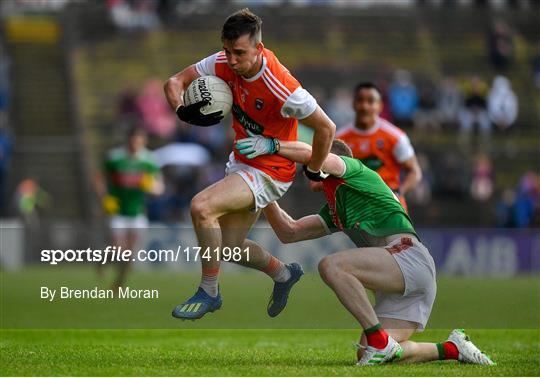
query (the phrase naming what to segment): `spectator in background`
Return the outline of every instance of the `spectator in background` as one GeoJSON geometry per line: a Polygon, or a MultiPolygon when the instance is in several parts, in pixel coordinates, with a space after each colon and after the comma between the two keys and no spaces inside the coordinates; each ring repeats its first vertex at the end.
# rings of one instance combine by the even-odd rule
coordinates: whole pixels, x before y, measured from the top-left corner
{"type": "Polygon", "coordinates": [[[522,176],[516,190],[516,195],[514,209],[514,223],[517,228],[525,228],[530,226],[534,221],[534,216],[537,212],[540,206],[540,180],[538,176],[535,172],[529,171],[522,176]]]}
{"type": "Polygon", "coordinates": [[[534,57],[532,62],[533,78],[535,85],[537,89],[540,89],[540,42],[537,46],[537,49],[535,57],[534,57]]]}
{"type": "Polygon", "coordinates": [[[51,203],[50,195],[42,188],[39,185],[35,180],[27,178],[21,181],[15,191],[15,200],[18,213],[24,221],[27,227],[31,230],[36,230],[39,226],[39,217],[38,210],[47,208],[51,203]]]}
{"type": "Polygon", "coordinates": [[[121,121],[126,121],[130,123],[137,120],[141,119],[142,115],[137,102],[137,91],[131,86],[126,88],[119,94],[118,101],[118,114],[121,121]]]}
{"type": "Polygon", "coordinates": [[[514,57],[514,39],[512,31],[504,21],[500,20],[496,20],[492,25],[488,32],[487,43],[488,45],[489,57],[492,64],[497,70],[506,70],[511,64],[514,57]]]}
{"type": "Polygon", "coordinates": [[[518,99],[511,87],[510,81],[506,77],[498,75],[493,81],[492,87],[488,95],[487,104],[489,118],[493,124],[502,130],[506,129],[513,125],[517,117],[518,111],[518,99]]]}
{"type": "Polygon", "coordinates": [[[437,109],[437,93],[434,85],[429,79],[419,86],[419,91],[420,93],[418,107],[417,111],[413,114],[414,128],[420,130],[439,130],[441,126],[440,125],[437,109]]]}
{"type": "Polygon", "coordinates": [[[478,125],[480,131],[483,136],[488,136],[491,132],[491,125],[487,110],[487,102],[486,100],[488,88],[485,82],[478,77],[474,75],[466,85],[465,90],[464,106],[463,107],[459,114],[460,128],[461,135],[467,135],[471,133],[474,125],[478,125]]]}
{"type": "Polygon", "coordinates": [[[422,177],[420,181],[411,191],[409,195],[410,202],[411,202],[417,205],[424,206],[430,204],[432,197],[433,174],[431,170],[431,167],[429,159],[427,155],[423,153],[417,153],[417,157],[418,163],[422,172],[422,177]]]}
{"type": "Polygon", "coordinates": [[[10,86],[9,73],[10,61],[1,37],[0,39],[0,216],[6,215],[7,210],[6,191],[8,171],[10,164],[12,149],[12,139],[8,130],[8,116],[9,102],[10,86]]]}
{"type": "Polygon", "coordinates": [[[437,108],[439,120],[443,127],[453,128],[457,126],[458,116],[463,101],[462,96],[456,81],[452,78],[448,77],[443,79],[438,90],[437,99],[437,108]]]}
{"type": "MultiPolygon", "coordinates": [[[[0,121],[0,188],[0,216],[6,215],[6,191],[8,170],[10,165],[12,146],[11,139],[3,121],[0,121]]],[[[0,113],[0,118],[2,115],[0,113]]]]}
{"type": "Polygon", "coordinates": [[[158,136],[162,138],[167,138],[171,137],[175,130],[176,124],[176,118],[173,113],[170,112],[169,106],[163,94],[161,81],[153,79],[150,79],[144,86],[136,101],[137,106],[141,113],[143,123],[149,134],[158,136]]]}
{"type": "Polygon", "coordinates": [[[496,210],[496,226],[499,227],[509,228],[514,227],[513,219],[513,215],[515,200],[515,191],[512,189],[505,189],[496,205],[495,212],[496,210]]]}
{"type": "Polygon", "coordinates": [[[467,194],[469,190],[470,176],[470,168],[468,163],[464,156],[456,150],[446,150],[444,151],[440,151],[440,160],[437,165],[437,168],[433,170],[436,177],[435,181],[437,194],[442,198],[449,199],[457,199],[461,200],[467,198],[467,194]]]}
{"type": "Polygon", "coordinates": [[[494,186],[493,183],[493,172],[492,165],[491,161],[488,156],[484,154],[480,154],[476,159],[476,160],[473,172],[473,177],[470,190],[472,198],[478,201],[482,202],[486,201],[490,199],[492,195],[494,186]]]}
{"type": "Polygon", "coordinates": [[[417,110],[418,102],[418,97],[417,90],[408,71],[404,70],[397,70],[394,74],[394,81],[390,84],[389,91],[389,103],[392,116],[394,120],[400,127],[411,126],[413,116],[417,110]]]}
{"type": "Polygon", "coordinates": [[[509,227],[522,228],[531,227],[540,220],[534,218],[540,214],[540,179],[537,173],[529,171],[522,176],[518,184],[516,189],[506,189],[503,193],[499,201],[496,206],[497,226],[502,227],[509,227]]]}
{"type": "Polygon", "coordinates": [[[352,122],[355,116],[354,111],[352,110],[350,105],[353,100],[350,91],[342,87],[338,87],[335,91],[332,97],[328,100],[325,111],[326,111],[330,119],[332,119],[336,125],[340,126],[348,124],[352,122]]]}
{"type": "Polygon", "coordinates": [[[2,40],[0,38],[0,114],[4,115],[0,121],[0,125],[8,121],[3,118],[7,118],[6,114],[9,105],[10,85],[10,77],[9,73],[10,69],[10,60],[5,47],[2,40]]]}
{"type": "Polygon", "coordinates": [[[148,30],[154,29],[160,26],[160,22],[157,13],[157,8],[158,2],[154,0],[108,0],[107,5],[114,24],[118,27],[127,31],[148,30]]]}

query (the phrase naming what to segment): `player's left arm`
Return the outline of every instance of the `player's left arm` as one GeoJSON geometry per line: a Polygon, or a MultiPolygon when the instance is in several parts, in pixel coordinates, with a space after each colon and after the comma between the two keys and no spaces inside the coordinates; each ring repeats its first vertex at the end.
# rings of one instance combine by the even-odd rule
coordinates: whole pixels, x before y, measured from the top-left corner
{"type": "Polygon", "coordinates": [[[407,135],[403,134],[399,138],[393,150],[393,154],[395,158],[406,172],[404,179],[400,186],[399,191],[401,195],[404,195],[414,188],[422,178],[422,171],[419,165],[412,145],[407,135]]]}
{"type": "Polygon", "coordinates": [[[401,195],[404,195],[410,191],[419,183],[422,178],[422,171],[415,155],[401,163],[402,168],[406,171],[406,173],[402,183],[401,183],[399,191],[401,195]]]}
{"type": "Polygon", "coordinates": [[[293,92],[292,87],[300,84],[290,75],[283,79],[290,84],[292,93],[286,100],[281,110],[283,116],[297,118],[300,122],[314,131],[312,143],[313,147],[313,152],[308,162],[306,163],[307,169],[306,173],[315,178],[319,177],[319,172],[326,158],[330,151],[331,145],[334,138],[336,127],[333,121],[329,118],[318,104],[313,96],[306,90],[299,85],[293,92]]]}
{"type": "MultiPolygon", "coordinates": [[[[236,148],[239,153],[245,155],[250,159],[261,155],[274,154],[278,154],[288,159],[304,165],[308,164],[312,158],[313,150],[310,145],[299,141],[284,141],[253,134],[248,132],[250,137],[236,141],[236,148]]],[[[322,169],[324,173],[340,177],[344,174],[346,168],[345,164],[341,158],[335,154],[329,153],[323,162],[322,169]]]]}
{"type": "MultiPolygon", "coordinates": [[[[310,145],[300,141],[280,141],[279,144],[280,145],[278,153],[279,155],[301,164],[307,165],[313,158],[314,150],[310,145]]],[[[340,178],[344,173],[346,168],[344,162],[339,156],[332,153],[328,153],[321,166],[321,170],[326,173],[340,178]]]]}
{"type": "Polygon", "coordinates": [[[315,111],[307,117],[301,120],[302,124],[307,126],[314,130],[313,141],[312,139],[313,150],[310,159],[306,164],[308,169],[313,172],[317,172],[322,169],[323,165],[329,153],[335,134],[336,126],[334,123],[318,105],[315,111]]]}
{"type": "Polygon", "coordinates": [[[328,235],[329,231],[325,226],[322,219],[319,215],[309,215],[297,220],[294,219],[275,202],[271,202],[263,211],[269,223],[281,242],[286,244],[306,240],[319,238],[328,235]]]}
{"type": "Polygon", "coordinates": [[[165,190],[165,186],[162,174],[158,166],[152,158],[146,164],[145,171],[142,176],[140,185],[143,190],[147,193],[156,196],[163,194],[165,190]]]}
{"type": "Polygon", "coordinates": [[[163,178],[160,172],[156,174],[144,174],[141,180],[141,187],[145,192],[150,194],[156,196],[163,194],[165,187],[163,178]]]}

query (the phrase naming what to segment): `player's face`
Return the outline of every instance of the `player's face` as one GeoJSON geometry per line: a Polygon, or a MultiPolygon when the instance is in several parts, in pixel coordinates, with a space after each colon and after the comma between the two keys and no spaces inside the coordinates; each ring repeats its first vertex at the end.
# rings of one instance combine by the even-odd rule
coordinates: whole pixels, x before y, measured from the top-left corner
{"type": "Polygon", "coordinates": [[[353,107],[356,113],[357,119],[360,123],[365,124],[372,124],[380,113],[382,109],[381,99],[378,91],[372,88],[362,88],[357,92],[355,97],[353,101],[353,107]]]}
{"type": "Polygon", "coordinates": [[[135,153],[146,146],[146,136],[142,134],[134,134],[136,135],[132,135],[129,139],[129,150],[135,153]]]}
{"type": "Polygon", "coordinates": [[[263,46],[261,42],[255,43],[251,40],[250,36],[246,34],[233,41],[229,40],[223,40],[223,49],[224,49],[229,67],[237,74],[248,78],[254,76],[259,70],[260,57],[263,50],[263,46]]]}

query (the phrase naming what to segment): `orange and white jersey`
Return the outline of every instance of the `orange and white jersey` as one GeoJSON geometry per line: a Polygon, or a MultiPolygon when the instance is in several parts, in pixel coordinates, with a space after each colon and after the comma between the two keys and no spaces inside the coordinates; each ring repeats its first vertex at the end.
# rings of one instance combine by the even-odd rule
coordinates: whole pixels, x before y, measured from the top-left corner
{"type": "Polygon", "coordinates": [[[395,191],[399,190],[400,182],[400,172],[402,167],[402,163],[414,156],[415,153],[408,137],[402,130],[382,118],[378,118],[376,124],[371,128],[365,131],[357,128],[352,124],[348,125],[336,133],[336,138],[344,141],[352,150],[354,157],[361,160],[364,164],[379,174],[383,180],[391,189],[395,191]]]}
{"type": "MultiPolygon", "coordinates": [[[[212,75],[219,77],[227,82],[233,93],[233,128],[235,132],[235,141],[247,137],[246,129],[256,134],[288,141],[297,139],[297,131],[298,119],[306,118],[316,110],[317,106],[316,100],[311,96],[279,61],[269,49],[263,49],[262,69],[254,76],[248,79],[235,74],[233,70],[228,66],[225,53],[221,51],[198,62],[195,67],[200,76],[212,75]]],[[[253,159],[248,159],[234,150],[235,160],[258,169],[266,173],[278,181],[289,182],[293,180],[296,170],[295,162],[278,155],[271,155],[259,156],[253,159]]]]}

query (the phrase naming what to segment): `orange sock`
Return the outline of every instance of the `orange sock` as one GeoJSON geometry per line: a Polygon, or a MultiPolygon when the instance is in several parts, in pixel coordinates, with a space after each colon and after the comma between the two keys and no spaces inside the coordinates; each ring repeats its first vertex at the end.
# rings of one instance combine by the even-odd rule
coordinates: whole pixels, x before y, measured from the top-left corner
{"type": "Polygon", "coordinates": [[[216,297],[218,294],[218,282],[219,268],[206,268],[202,267],[202,276],[200,286],[209,296],[216,297]]]}
{"type": "Polygon", "coordinates": [[[287,281],[290,277],[290,271],[280,260],[273,256],[271,256],[267,266],[261,270],[271,277],[274,281],[279,282],[283,282],[287,281]]]}

